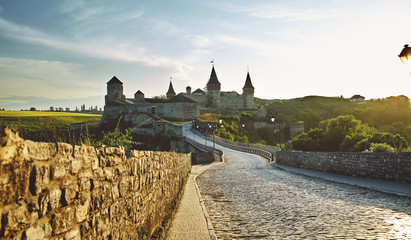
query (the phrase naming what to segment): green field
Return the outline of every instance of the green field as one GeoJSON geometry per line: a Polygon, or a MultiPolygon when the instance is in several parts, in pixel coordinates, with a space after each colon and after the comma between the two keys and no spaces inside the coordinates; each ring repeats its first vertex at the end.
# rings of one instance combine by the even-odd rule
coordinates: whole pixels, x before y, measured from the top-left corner
{"type": "Polygon", "coordinates": [[[69,126],[73,123],[88,122],[91,124],[96,124],[101,119],[101,115],[92,114],[61,112],[51,112],[29,111],[0,111],[0,125],[7,125],[17,130],[22,137],[33,140],[42,141],[53,141],[55,140],[70,141],[66,139],[70,137],[69,126]]]}

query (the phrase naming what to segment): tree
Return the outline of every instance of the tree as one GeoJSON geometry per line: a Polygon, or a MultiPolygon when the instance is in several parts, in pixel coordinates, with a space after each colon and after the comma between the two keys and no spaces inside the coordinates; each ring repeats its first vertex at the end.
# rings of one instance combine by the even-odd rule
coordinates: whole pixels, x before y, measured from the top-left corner
{"type": "Polygon", "coordinates": [[[362,152],[363,151],[370,148],[373,143],[383,143],[388,145],[392,147],[397,151],[403,151],[407,149],[408,147],[408,143],[405,138],[404,138],[397,134],[396,135],[389,133],[384,133],[376,132],[371,135],[371,136],[360,141],[354,146],[354,151],[362,152]]]}
{"type": "Polygon", "coordinates": [[[321,151],[325,150],[325,146],[324,142],[325,138],[325,129],[316,128],[315,129],[311,129],[309,132],[300,134],[292,140],[292,145],[293,149],[297,150],[306,151],[321,151]]]}
{"type": "Polygon", "coordinates": [[[336,118],[330,119],[326,127],[326,134],[325,132],[326,140],[326,149],[329,151],[338,151],[341,144],[343,142],[347,135],[351,135],[355,133],[361,125],[361,121],[355,119],[355,117],[351,115],[341,115],[336,118]]]}
{"type": "Polygon", "coordinates": [[[395,152],[395,149],[389,145],[385,143],[372,143],[369,149],[368,149],[363,152],[395,152]]]}
{"type": "Polygon", "coordinates": [[[362,140],[370,138],[371,136],[370,134],[363,132],[358,132],[353,135],[347,135],[342,143],[341,142],[340,148],[339,150],[343,152],[354,152],[356,151],[355,147],[357,143],[361,142],[362,140]]]}

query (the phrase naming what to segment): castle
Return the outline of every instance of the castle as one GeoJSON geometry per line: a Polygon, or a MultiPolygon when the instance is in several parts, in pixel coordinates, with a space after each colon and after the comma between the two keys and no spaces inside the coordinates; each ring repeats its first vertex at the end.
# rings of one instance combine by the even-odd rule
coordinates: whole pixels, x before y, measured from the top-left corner
{"type": "Polygon", "coordinates": [[[193,119],[205,113],[217,113],[225,115],[238,115],[242,112],[253,113],[265,116],[263,108],[259,111],[256,107],[254,96],[254,88],[252,84],[249,72],[247,74],[242,95],[234,91],[226,92],[221,91],[221,84],[218,79],[215,69],[213,64],[210,77],[207,84],[207,92],[198,89],[191,93],[191,86],[187,87],[185,93],[176,94],[171,81],[168,90],[166,94],[167,100],[155,98],[145,98],[144,93],[139,90],[134,94],[134,98],[126,98],[123,93],[123,84],[119,79],[114,76],[107,84],[107,94],[105,97],[105,104],[102,122],[108,122],[117,119],[123,114],[126,121],[135,122],[135,118],[138,118],[138,113],[148,113],[160,117],[172,120],[184,121],[193,119]]]}

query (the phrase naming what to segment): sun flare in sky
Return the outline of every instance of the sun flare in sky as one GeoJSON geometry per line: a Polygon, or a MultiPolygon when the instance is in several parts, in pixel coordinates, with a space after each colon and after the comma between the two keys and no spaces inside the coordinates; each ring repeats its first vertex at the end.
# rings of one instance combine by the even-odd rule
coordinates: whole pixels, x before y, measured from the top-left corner
{"type": "Polygon", "coordinates": [[[401,95],[411,96],[411,75],[398,56],[404,44],[411,44],[411,13],[411,0],[342,0],[248,1],[238,0],[218,1],[214,0],[204,1],[177,0],[173,1],[111,1],[55,0],[24,1],[2,0],[0,6],[0,108],[13,109],[27,109],[33,106],[39,109],[47,109],[51,106],[73,108],[82,104],[103,107],[107,81],[116,76],[123,82],[126,97],[132,97],[138,89],[148,97],[166,94],[171,75],[175,92],[184,92],[187,85],[195,89],[204,87],[210,75],[212,58],[223,91],[242,91],[248,68],[255,90],[255,97],[270,99],[286,99],[311,95],[350,97],[358,93],[367,99],[401,95]]]}

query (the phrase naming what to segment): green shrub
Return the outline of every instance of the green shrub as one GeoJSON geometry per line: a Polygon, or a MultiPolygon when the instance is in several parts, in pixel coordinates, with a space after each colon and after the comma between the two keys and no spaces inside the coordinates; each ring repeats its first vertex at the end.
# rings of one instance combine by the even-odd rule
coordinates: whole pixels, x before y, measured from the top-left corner
{"type": "Polygon", "coordinates": [[[371,143],[371,147],[363,152],[395,152],[395,149],[389,145],[385,143],[371,143]]]}

